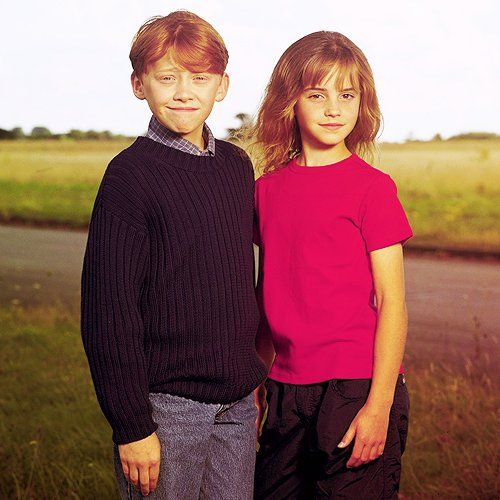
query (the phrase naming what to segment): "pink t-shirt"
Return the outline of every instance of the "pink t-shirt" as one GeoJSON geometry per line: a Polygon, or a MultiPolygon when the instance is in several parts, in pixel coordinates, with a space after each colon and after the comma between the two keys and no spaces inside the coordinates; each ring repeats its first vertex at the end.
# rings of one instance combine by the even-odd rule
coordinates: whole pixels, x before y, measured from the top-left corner
{"type": "Polygon", "coordinates": [[[327,166],[309,167],[299,166],[294,159],[284,167],[257,179],[255,190],[256,219],[255,242],[261,249],[262,280],[259,291],[264,327],[271,330],[276,356],[269,377],[285,383],[302,384],[316,383],[335,378],[372,378],[374,346],[377,318],[369,252],[405,241],[413,235],[404,211],[398,199],[396,185],[390,176],[378,170],[354,154],[346,159],[327,166]]]}

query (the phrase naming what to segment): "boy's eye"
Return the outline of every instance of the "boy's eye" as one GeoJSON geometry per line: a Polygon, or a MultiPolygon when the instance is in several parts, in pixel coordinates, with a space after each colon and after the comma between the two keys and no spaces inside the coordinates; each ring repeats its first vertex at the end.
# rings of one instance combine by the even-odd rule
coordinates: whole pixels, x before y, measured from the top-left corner
{"type": "Polygon", "coordinates": [[[163,81],[169,82],[174,80],[174,77],[170,75],[165,75],[167,76],[162,76],[161,79],[163,81]]]}
{"type": "Polygon", "coordinates": [[[196,75],[194,79],[198,81],[205,81],[209,79],[206,76],[202,75],[196,75]]]}

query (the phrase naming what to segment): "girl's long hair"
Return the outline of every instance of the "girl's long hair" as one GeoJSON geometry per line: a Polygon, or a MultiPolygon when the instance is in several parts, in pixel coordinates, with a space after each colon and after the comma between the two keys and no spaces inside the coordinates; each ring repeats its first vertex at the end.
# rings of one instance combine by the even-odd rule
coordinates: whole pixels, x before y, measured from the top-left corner
{"type": "Polygon", "coordinates": [[[333,71],[337,71],[337,86],[341,89],[348,81],[360,94],[360,105],[358,118],[354,128],[345,140],[347,148],[352,152],[372,161],[375,150],[375,140],[381,124],[381,116],[372,71],[362,51],[345,36],[336,32],[320,31],[308,35],[293,43],[282,55],[274,69],[267,87],[254,125],[244,131],[243,140],[249,153],[252,157],[258,171],[269,172],[277,169],[284,165],[301,151],[301,141],[300,132],[294,114],[294,108],[299,97],[305,88],[319,84],[333,71]]]}

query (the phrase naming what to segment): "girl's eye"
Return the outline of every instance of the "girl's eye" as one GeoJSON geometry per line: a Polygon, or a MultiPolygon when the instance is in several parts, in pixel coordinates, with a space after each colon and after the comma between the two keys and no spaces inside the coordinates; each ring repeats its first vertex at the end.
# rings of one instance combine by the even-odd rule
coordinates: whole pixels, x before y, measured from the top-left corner
{"type": "Polygon", "coordinates": [[[353,94],[347,93],[341,94],[341,99],[345,100],[349,100],[354,99],[355,96],[353,94]]]}
{"type": "Polygon", "coordinates": [[[317,100],[323,97],[321,94],[313,94],[308,97],[313,100],[317,100]]]}

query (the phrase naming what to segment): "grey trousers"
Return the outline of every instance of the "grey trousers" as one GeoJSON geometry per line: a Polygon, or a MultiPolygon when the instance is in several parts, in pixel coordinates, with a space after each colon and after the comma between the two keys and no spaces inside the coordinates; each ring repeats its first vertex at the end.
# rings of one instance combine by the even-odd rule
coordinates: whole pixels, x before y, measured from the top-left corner
{"type": "MultiPolygon", "coordinates": [[[[201,403],[177,396],[159,393],[150,393],[149,397],[153,408],[153,419],[158,425],[157,433],[161,446],[161,459],[159,476],[156,489],[145,498],[168,500],[196,500],[200,499],[215,500],[249,500],[253,498],[254,473],[256,452],[256,436],[255,421],[257,414],[252,393],[238,402],[226,405],[201,403]]],[[[144,498],[125,478],[119,456],[118,446],[114,444],[114,464],[120,497],[124,499],[144,498]]]]}

